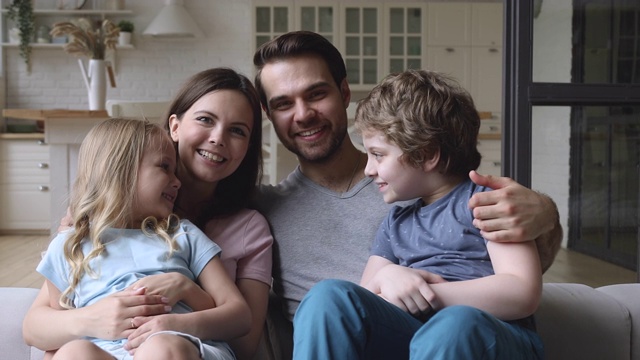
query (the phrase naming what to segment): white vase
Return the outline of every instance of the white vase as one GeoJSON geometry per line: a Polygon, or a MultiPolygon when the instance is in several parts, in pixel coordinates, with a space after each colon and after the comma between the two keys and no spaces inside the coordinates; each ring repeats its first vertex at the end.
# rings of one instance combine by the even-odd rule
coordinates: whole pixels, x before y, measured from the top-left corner
{"type": "Polygon", "coordinates": [[[118,41],[118,45],[122,45],[120,46],[126,45],[130,45],[131,43],[132,33],[130,32],[120,32],[119,35],[118,41]]]}
{"type": "Polygon", "coordinates": [[[106,98],[107,85],[105,61],[103,60],[91,59],[89,62],[87,78],[88,78],[88,84],[89,110],[105,110],[106,98]]]}

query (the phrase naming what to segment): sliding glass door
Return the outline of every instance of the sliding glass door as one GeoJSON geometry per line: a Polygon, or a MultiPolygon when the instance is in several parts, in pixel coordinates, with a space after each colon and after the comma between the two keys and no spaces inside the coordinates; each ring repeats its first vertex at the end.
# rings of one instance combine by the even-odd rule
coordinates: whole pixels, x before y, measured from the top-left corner
{"type": "Polygon", "coordinates": [[[558,205],[568,247],[635,270],[638,264],[640,176],[640,2],[628,0],[561,0],[529,1],[505,0],[505,125],[503,172],[522,183],[549,194],[558,205]]]}

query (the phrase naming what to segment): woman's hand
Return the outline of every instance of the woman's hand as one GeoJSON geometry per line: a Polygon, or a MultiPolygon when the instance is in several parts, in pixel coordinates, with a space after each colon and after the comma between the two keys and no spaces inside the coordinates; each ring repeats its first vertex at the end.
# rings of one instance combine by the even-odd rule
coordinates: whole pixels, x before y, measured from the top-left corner
{"type": "Polygon", "coordinates": [[[52,297],[46,282],[41,288],[25,317],[23,323],[23,336],[26,343],[44,350],[54,350],[59,348],[67,342],[83,337],[94,337],[106,339],[117,339],[126,338],[132,331],[131,320],[140,316],[151,316],[168,313],[171,308],[162,296],[145,294],[145,289],[131,290],[125,290],[106,297],[86,307],[68,310],[60,310],[51,304],[51,298],[58,300],[56,296],[52,297]]]}
{"type": "Polygon", "coordinates": [[[87,333],[82,335],[110,340],[125,338],[133,332],[132,324],[133,319],[140,317],[151,317],[167,313],[171,311],[171,306],[168,305],[168,299],[160,295],[146,294],[146,289],[142,287],[137,289],[128,289],[106,297],[88,307],[82,308],[83,315],[87,321],[92,326],[87,327],[87,333]]]}
{"type": "Polygon", "coordinates": [[[168,314],[166,315],[161,315],[150,317],[139,317],[135,319],[134,323],[137,328],[133,331],[129,333],[128,340],[124,347],[132,356],[138,347],[152,334],[162,331],[172,330],[175,331],[180,328],[178,321],[178,316],[175,314],[168,314]]]}

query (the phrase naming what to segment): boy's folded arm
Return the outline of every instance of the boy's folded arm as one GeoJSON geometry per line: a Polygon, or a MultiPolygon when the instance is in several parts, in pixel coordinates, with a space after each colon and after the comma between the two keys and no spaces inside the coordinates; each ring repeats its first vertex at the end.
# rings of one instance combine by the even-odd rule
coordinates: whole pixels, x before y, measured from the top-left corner
{"type": "Polygon", "coordinates": [[[539,260],[534,242],[504,243],[488,242],[488,248],[495,274],[477,279],[431,285],[439,304],[443,307],[455,305],[466,305],[475,307],[485,311],[503,320],[513,320],[526,317],[534,313],[539,303],[542,289],[542,279],[539,260]]]}

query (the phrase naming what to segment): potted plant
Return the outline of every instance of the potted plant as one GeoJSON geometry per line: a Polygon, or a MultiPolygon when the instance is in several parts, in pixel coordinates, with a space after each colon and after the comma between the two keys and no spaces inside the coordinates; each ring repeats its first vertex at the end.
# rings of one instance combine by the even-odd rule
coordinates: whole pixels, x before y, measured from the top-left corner
{"type": "Polygon", "coordinates": [[[14,22],[16,30],[12,30],[15,34],[19,34],[19,43],[20,55],[24,60],[27,67],[27,71],[30,71],[31,63],[31,42],[34,37],[35,30],[33,10],[33,6],[31,0],[12,0],[10,4],[7,7],[7,17],[14,22]]]}
{"type": "Polygon", "coordinates": [[[105,57],[107,50],[114,50],[116,45],[119,34],[119,29],[111,20],[107,19],[100,21],[94,21],[84,18],[80,18],[75,20],[64,22],[54,24],[50,34],[55,37],[64,35],[69,37],[69,42],[64,45],[63,49],[68,53],[78,57],[85,57],[89,58],[88,71],[85,67],[81,59],[78,60],[84,81],[88,91],[89,99],[89,110],[104,110],[106,98],[106,77],[107,65],[105,62],[105,57]]]}
{"type": "Polygon", "coordinates": [[[118,42],[119,45],[129,45],[131,42],[131,37],[135,27],[133,23],[129,21],[125,20],[121,20],[117,25],[120,30],[120,32],[118,42]]]}

